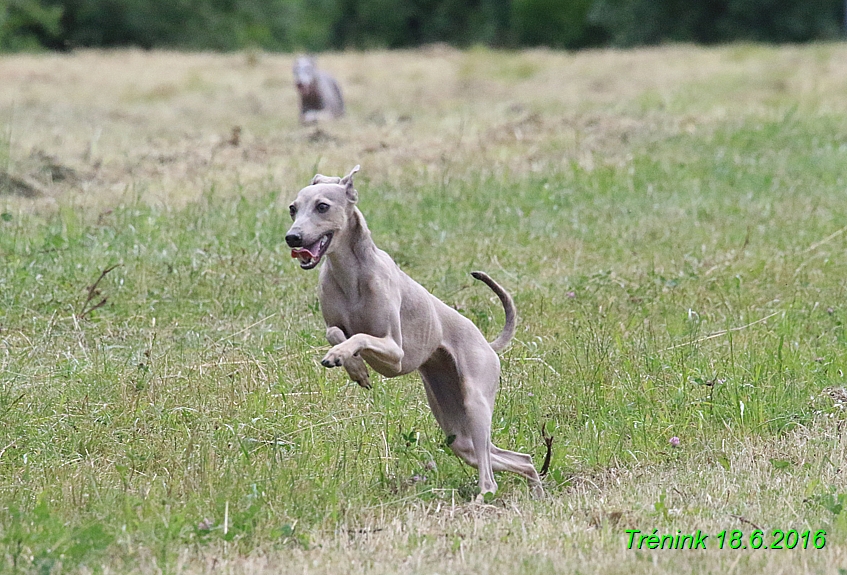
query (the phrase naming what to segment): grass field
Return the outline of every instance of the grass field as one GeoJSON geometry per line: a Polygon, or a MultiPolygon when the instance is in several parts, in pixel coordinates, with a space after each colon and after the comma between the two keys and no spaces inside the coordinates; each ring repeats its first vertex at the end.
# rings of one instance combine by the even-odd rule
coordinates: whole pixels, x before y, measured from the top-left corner
{"type": "Polygon", "coordinates": [[[0,57],[0,518],[0,571],[23,573],[627,573],[846,573],[847,569],[847,439],[843,430],[847,399],[847,44],[798,47],[685,47],[576,53],[427,50],[323,55],[318,62],[336,74],[347,95],[348,117],[336,123],[299,127],[289,56],[254,53],[223,55],[125,51],[0,57]],[[469,317],[492,339],[503,325],[500,303],[468,273],[484,269],[514,294],[521,319],[516,339],[505,353],[493,429],[495,443],[543,458],[542,423],[556,438],[545,500],[530,500],[525,482],[503,473],[492,504],[474,504],[476,472],[455,459],[430,414],[418,376],[374,380],[369,392],[317,363],[327,348],[317,300],[317,272],[302,272],[284,247],[288,202],[316,171],[342,175],[358,162],[360,205],[378,242],[412,277],[469,317]],[[632,530],[647,534],[708,533],[707,550],[628,549],[632,530]]]}

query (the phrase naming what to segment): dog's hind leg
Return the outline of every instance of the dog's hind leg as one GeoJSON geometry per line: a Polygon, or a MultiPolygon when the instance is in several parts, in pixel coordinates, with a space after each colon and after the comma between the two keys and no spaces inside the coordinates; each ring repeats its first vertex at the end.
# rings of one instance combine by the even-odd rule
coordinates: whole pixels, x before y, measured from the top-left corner
{"type": "Polygon", "coordinates": [[[492,447],[490,438],[491,420],[491,409],[488,401],[473,392],[478,388],[471,382],[462,382],[453,358],[443,350],[438,350],[419,370],[425,385],[428,401],[432,411],[442,429],[448,437],[451,450],[467,464],[478,469],[480,494],[496,492],[497,487],[492,468],[492,447]]]}
{"type": "MultiPolygon", "coordinates": [[[[369,389],[372,387],[369,379],[369,375],[367,367],[363,359],[359,355],[355,355],[343,361],[343,366],[352,380],[359,384],[363,388],[369,389]]],[[[335,346],[343,342],[347,339],[340,328],[333,326],[326,329],[326,337],[331,345],[335,346]]]]}
{"type": "Polygon", "coordinates": [[[491,447],[491,457],[492,467],[494,471],[510,471],[520,475],[527,479],[532,490],[533,496],[540,497],[544,495],[544,491],[542,485],[540,477],[532,462],[531,456],[521,453],[502,449],[492,444],[491,447]]]}
{"type": "MultiPolygon", "coordinates": [[[[494,478],[492,463],[491,423],[492,413],[483,398],[466,398],[465,404],[468,429],[471,440],[479,474],[479,482],[480,496],[489,493],[495,493],[497,489],[497,484],[494,478]]],[[[466,385],[466,391],[475,389],[474,385],[466,385]]]]}

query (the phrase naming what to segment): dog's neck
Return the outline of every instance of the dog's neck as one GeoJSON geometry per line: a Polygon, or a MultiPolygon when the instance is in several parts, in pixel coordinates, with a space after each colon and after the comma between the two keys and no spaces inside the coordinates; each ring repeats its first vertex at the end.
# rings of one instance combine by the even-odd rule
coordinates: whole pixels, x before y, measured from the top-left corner
{"type": "Polygon", "coordinates": [[[324,264],[326,274],[349,296],[358,293],[360,281],[363,277],[363,273],[376,268],[370,262],[376,257],[377,249],[363,215],[357,208],[353,206],[353,212],[347,224],[343,237],[339,237],[334,250],[326,256],[326,260],[324,264]],[[349,265],[350,261],[357,261],[359,265],[349,265]]]}

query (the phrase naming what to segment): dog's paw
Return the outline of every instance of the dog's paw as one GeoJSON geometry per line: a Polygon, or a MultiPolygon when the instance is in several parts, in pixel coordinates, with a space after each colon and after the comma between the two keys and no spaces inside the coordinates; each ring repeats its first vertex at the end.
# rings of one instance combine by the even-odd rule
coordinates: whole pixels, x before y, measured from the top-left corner
{"type": "Polygon", "coordinates": [[[342,366],[347,359],[351,357],[349,353],[345,353],[344,349],[338,349],[342,346],[336,346],[331,348],[321,361],[322,366],[330,368],[342,366]]]}
{"type": "Polygon", "coordinates": [[[354,356],[344,362],[344,366],[352,380],[365,389],[371,389],[371,384],[369,379],[369,375],[367,367],[364,361],[358,356],[354,356]]]}
{"type": "Polygon", "coordinates": [[[359,379],[353,379],[357,384],[363,388],[368,390],[372,389],[372,385],[367,374],[363,378],[359,379]]]}
{"type": "Polygon", "coordinates": [[[535,484],[531,484],[530,489],[531,487],[531,498],[538,500],[542,500],[546,498],[546,494],[540,481],[535,484]]]}
{"type": "Polygon", "coordinates": [[[320,361],[323,366],[328,368],[339,367],[342,365],[342,359],[335,357],[331,358],[325,357],[320,361]]]}

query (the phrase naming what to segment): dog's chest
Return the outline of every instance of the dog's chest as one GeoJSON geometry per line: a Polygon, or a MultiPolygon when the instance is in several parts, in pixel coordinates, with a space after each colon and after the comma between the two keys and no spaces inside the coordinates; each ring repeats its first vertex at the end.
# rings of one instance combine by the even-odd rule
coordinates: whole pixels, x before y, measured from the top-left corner
{"type": "Polygon", "coordinates": [[[386,310],[385,302],[380,302],[366,293],[359,293],[352,297],[332,289],[322,291],[320,296],[322,315],[327,326],[337,326],[344,332],[347,337],[357,333],[364,333],[380,337],[385,336],[386,319],[384,314],[386,310]]]}
{"type": "Polygon", "coordinates": [[[340,326],[348,337],[356,333],[364,333],[380,337],[385,333],[375,333],[379,331],[384,331],[384,323],[374,317],[374,313],[373,309],[366,306],[358,305],[347,310],[346,317],[342,318],[340,326]],[[383,329],[376,329],[382,324],[383,329]]]}
{"type": "Polygon", "coordinates": [[[309,89],[309,91],[305,93],[301,92],[301,104],[303,109],[308,110],[320,110],[324,108],[323,101],[319,92],[315,87],[309,89]]]}

